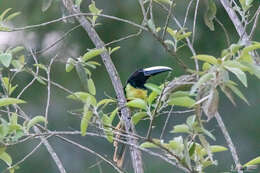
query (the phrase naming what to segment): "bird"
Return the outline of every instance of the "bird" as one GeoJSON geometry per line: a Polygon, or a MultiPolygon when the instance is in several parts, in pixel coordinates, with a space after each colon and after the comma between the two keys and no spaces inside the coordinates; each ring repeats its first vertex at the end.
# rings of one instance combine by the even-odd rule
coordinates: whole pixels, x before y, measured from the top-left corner
{"type": "MultiPolygon", "coordinates": [[[[146,100],[148,96],[148,91],[145,85],[148,79],[151,77],[164,72],[170,71],[174,70],[172,68],[164,66],[154,66],[152,67],[139,69],[132,73],[128,79],[124,88],[125,93],[127,101],[130,101],[134,99],[141,99],[146,100]]],[[[126,151],[126,144],[120,143],[116,140],[114,140],[114,149],[115,147],[113,159],[117,166],[121,168],[123,165],[124,158],[126,151]]],[[[124,131],[125,129],[123,123],[120,121],[116,127],[115,129],[117,130],[124,131]]],[[[125,140],[123,136],[119,134],[118,133],[115,137],[116,139],[125,140]]],[[[120,111],[119,114],[120,116],[120,111]]]]}

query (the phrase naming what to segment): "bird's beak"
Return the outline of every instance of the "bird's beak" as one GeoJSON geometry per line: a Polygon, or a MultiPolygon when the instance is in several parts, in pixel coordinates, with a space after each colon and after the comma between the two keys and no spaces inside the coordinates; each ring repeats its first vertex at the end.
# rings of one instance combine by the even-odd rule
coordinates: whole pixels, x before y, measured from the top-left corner
{"type": "Polygon", "coordinates": [[[144,75],[145,76],[150,77],[148,76],[153,76],[163,72],[170,71],[174,70],[173,69],[169,67],[163,66],[153,66],[155,67],[151,67],[143,69],[144,75]]]}

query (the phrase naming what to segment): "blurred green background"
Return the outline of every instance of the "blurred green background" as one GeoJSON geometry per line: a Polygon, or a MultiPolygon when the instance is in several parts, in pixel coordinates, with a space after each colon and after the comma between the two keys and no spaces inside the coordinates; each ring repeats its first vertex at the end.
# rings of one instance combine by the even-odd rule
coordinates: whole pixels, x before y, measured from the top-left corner
{"type": "MultiPolygon", "coordinates": [[[[220,107],[220,112],[236,146],[242,163],[260,155],[260,82],[254,77],[249,77],[249,83],[248,88],[240,87],[250,103],[249,106],[238,99],[236,108],[229,102],[225,96],[221,96],[220,107]]],[[[111,45],[122,47],[111,56],[124,84],[132,71],[138,68],[159,65],[174,67],[173,77],[181,75],[185,72],[178,66],[174,58],[168,55],[160,44],[148,33],[144,32],[139,36],[111,45]]],[[[79,91],[83,89],[81,84],[75,72],[65,73],[65,61],[70,57],[76,57],[85,53],[88,48],[94,47],[83,29],[79,28],[73,32],[62,42],[43,54],[37,57],[41,63],[47,63],[49,58],[57,55],[58,59],[54,64],[51,77],[54,81],[73,91],[79,91]]],[[[0,32],[0,48],[4,49],[10,46],[23,45],[28,49],[40,50],[51,44],[77,23],[71,24],[59,22],[36,29],[11,33],[0,32]]],[[[42,0],[0,0],[0,13],[8,7],[23,13],[8,25],[15,27],[37,24],[61,17],[60,3],[56,0],[47,12],[41,12],[42,0]]],[[[68,173],[95,173],[100,171],[95,163],[100,160],[90,153],[81,150],[54,137],[50,137],[50,142],[63,162],[68,173]]],[[[80,118],[69,114],[68,110],[80,108],[81,106],[72,101],[65,98],[68,94],[52,86],[50,113],[49,118],[49,129],[54,130],[72,130],[79,129],[80,118]]],[[[227,47],[224,33],[219,25],[215,23],[215,31],[211,32],[204,24],[203,17],[205,10],[205,4],[202,0],[199,7],[194,46],[197,53],[202,54],[220,55],[222,49],[227,47]]],[[[99,0],[95,3],[98,8],[103,9],[103,13],[131,20],[141,24],[142,17],[140,8],[137,1],[129,0],[99,0]]],[[[43,146],[22,164],[17,172],[22,173],[56,173],[58,170],[52,159],[43,146]]],[[[105,43],[139,31],[135,28],[123,23],[99,17],[98,22],[103,24],[95,28],[105,43]]],[[[32,87],[27,90],[22,98],[29,103],[22,107],[31,117],[44,114],[46,99],[46,87],[36,82],[32,87]]],[[[92,72],[97,89],[97,95],[100,100],[106,95],[115,96],[109,77],[103,65],[92,72]]],[[[71,138],[90,148],[111,158],[113,146],[104,139],[89,137],[75,136],[71,138]]],[[[170,172],[182,172],[157,158],[144,154],[145,166],[145,173],[170,172]]],[[[14,163],[19,160],[38,143],[39,139],[8,148],[8,152],[14,157],[14,163]]],[[[208,168],[205,172],[221,172],[230,170],[232,159],[229,151],[216,154],[220,166],[208,168]]],[[[239,38],[225,11],[216,1],[218,6],[217,17],[226,27],[232,42],[237,42],[239,38]]],[[[226,144],[214,118],[207,124],[207,128],[212,131],[218,141],[209,141],[213,144],[226,144]]],[[[179,20],[183,22],[188,1],[176,0],[177,5],[174,12],[179,20]]],[[[159,25],[163,24],[166,18],[166,13],[161,11],[155,4],[154,9],[155,24],[159,25]]],[[[190,59],[191,54],[188,48],[182,48],[178,55],[191,67],[195,66],[190,59]]],[[[173,115],[166,130],[171,130],[173,125],[177,124],[186,119],[187,115],[173,115]]],[[[21,87],[25,86],[33,77],[26,74],[19,74],[15,81],[21,87]]],[[[153,133],[153,137],[158,137],[166,116],[162,116],[155,120],[157,127],[153,133]]],[[[193,15],[195,3],[193,3],[187,21],[187,29],[192,30],[193,15]]],[[[139,123],[137,129],[139,134],[145,134],[148,126],[147,122],[139,123]]],[[[116,172],[115,170],[102,161],[101,166],[104,173],[116,172]]],[[[81,11],[88,11],[89,0],[83,0],[81,11]]],[[[151,82],[159,83],[166,77],[162,75],[151,80],[151,82]]],[[[254,40],[260,41],[260,30],[256,29],[254,40]]],[[[171,139],[175,135],[166,133],[166,139],[171,139]]],[[[0,162],[0,172],[7,166],[0,162]]],[[[27,62],[34,63],[28,53],[27,62]]],[[[259,5],[259,1],[251,8],[255,10],[259,5]]],[[[177,29],[176,23],[171,22],[170,26],[177,29]]],[[[126,164],[130,169],[131,163],[128,158],[126,164]]],[[[101,62],[100,58],[96,59],[101,62]]]]}

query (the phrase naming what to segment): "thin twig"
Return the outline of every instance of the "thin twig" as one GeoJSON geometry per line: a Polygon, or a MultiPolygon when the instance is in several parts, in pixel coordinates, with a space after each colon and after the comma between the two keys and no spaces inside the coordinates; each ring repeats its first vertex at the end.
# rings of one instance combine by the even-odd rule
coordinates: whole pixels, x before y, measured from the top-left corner
{"type": "Polygon", "coordinates": [[[93,154],[101,159],[113,167],[116,171],[120,173],[124,173],[124,171],[122,170],[113,163],[114,162],[108,159],[96,152],[90,149],[89,148],[82,145],[74,141],[64,137],[60,135],[55,135],[59,138],[66,142],[76,146],[79,148],[84,150],[88,152],[93,154]]]}
{"type": "MultiPolygon", "coordinates": [[[[39,71],[39,67],[37,65],[36,67],[36,73],[35,71],[36,77],[35,75],[34,77],[31,81],[31,82],[28,83],[22,90],[18,95],[17,98],[18,100],[26,90],[34,83],[37,78],[36,75],[37,76],[39,71]]],[[[38,61],[35,55],[32,50],[31,48],[30,51],[30,52],[35,62],[35,64],[38,64],[38,61]]]]}
{"type": "Polygon", "coordinates": [[[191,6],[194,0],[191,0],[188,5],[186,11],[183,24],[183,29],[185,27],[188,16],[190,9],[191,6]]]}
{"type": "Polygon", "coordinates": [[[83,16],[98,16],[114,20],[129,24],[143,30],[148,31],[146,30],[148,29],[143,26],[129,20],[123,19],[118,17],[102,14],[97,14],[87,13],[83,13],[79,12],[71,15],[66,16],[46,22],[39,24],[33,25],[17,28],[7,28],[10,30],[4,31],[0,31],[3,32],[13,32],[17,31],[28,30],[37,28],[49,25],[50,24],[51,24],[63,21],[65,19],[76,17],[83,16]]]}
{"type": "Polygon", "coordinates": [[[237,169],[238,173],[243,173],[241,164],[240,163],[238,155],[234,145],[229,134],[221,117],[218,112],[215,115],[215,117],[222,132],[224,136],[229,148],[231,153],[236,166],[236,171],[237,169]]]}
{"type": "Polygon", "coordinates": [[[257,25],[260,12],[260,6],[259,6],[256,12],[256,14],[253,26],[252,27],[251,31],[249,35],[249,39],[253,39],[252,38],[256,30],[257,25]]]}
{"type": "Polygon", "coordinates": [[[173,6],[174,3],[172,2],[167,16],[164,28],[162,35],[162,40],[166,39],[165,38],[167,28],[169,24],[170,18],[172,12],[173,6]]]}
{"type": "Polygon", "coordinates": [[[131,34],[116,40],[111,41],[111,42],[105,44],[106,47],[112,44],[120,42],[133,37],[139,36],[142,32],[142,30],[139,30],[137,33],[131,34]]]}
{"type": "Polygon", "coordinates": [[[192,39],[192,46],[194,43],[195,37],[196,27],[196,23],[198,8],[200,0],[197,0],[194,14],[193,24],[192,39]]]}
{"type": "Polygon", "coordinates": [[[166,128],[170,118],[171,114],[172,114],[173,106],[171,106],[171,108],[169,112],[168,113],[166,120],[165,120],[163,128],[160,136],[160,140],[163,138],[166,128]]]}
{"type": "Polygon", "coordinates": [[[81,26],[82,25],[78,25],[74,27],[65,33],[57,40],[48,46],[36,52],[35,54],[41,54],[47,51],[56,45],[63,40],[72,32],[81,26]]]}
{"type": "Polygon", "coordinates": [[[227,47],[230,46],[231,43],[230,40],[228,32],[225,27],[220,20],[216,17],[214,18],[221,27],[223,30],[224,31],[227,43],[227,47]]]}
{"type": "Polygon", "coordinates": [[[45,117],[46,121],[45,123],[45,127],[47,127],[48,117],[49,108],[50,104],[51,90],[51,78],[50,80],[51,67],[54,61],[57,56],[53,57],[50,61],[50,62],[46,72],[47,74],[47,97],[45,111],[45,117]]]}

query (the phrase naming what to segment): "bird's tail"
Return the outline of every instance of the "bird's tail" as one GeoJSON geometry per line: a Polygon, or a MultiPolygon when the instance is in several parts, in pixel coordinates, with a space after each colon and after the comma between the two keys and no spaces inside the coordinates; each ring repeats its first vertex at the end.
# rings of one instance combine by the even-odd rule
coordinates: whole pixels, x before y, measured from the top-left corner
{"type": "Polygon", "coordinates": [[[124,158],[126,151],[126,144],[118,142],[118,140],[125,140],[125,138],[121,135],[120,134],[121,132],[125,130],[124,126],[120,121],[116,127],[116,129],[119,133],[115,136],[114,144],[113,142],[115,148],[114,152],[114,156],[113,159],[115,163],[116,161],[117,166],[121,168],[123,166],[124,158]]]}

